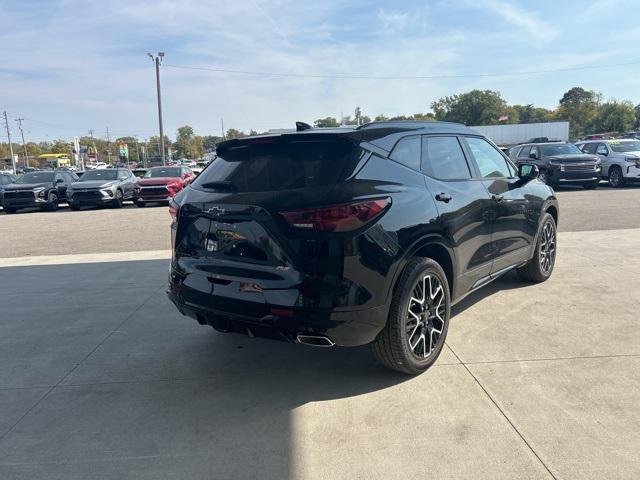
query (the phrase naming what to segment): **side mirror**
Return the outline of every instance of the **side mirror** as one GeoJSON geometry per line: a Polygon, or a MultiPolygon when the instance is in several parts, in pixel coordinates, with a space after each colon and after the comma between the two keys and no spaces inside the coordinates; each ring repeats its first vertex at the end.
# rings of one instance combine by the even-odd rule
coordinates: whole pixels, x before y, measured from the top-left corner
{"type": "Polygon", "coordinates": [[[537,160],[539,158],[537,153],[535,152],[530,152],[529,157],[529,158],[537,160]]]}
{"type": "Polygon", "coordinates": [[[532,164],[526,163],[520,163],[518,166],[518,175],[521,180],[525,181],[529,181],[537,178],[539,174],[539,170],[537,166],[532,164]]]}

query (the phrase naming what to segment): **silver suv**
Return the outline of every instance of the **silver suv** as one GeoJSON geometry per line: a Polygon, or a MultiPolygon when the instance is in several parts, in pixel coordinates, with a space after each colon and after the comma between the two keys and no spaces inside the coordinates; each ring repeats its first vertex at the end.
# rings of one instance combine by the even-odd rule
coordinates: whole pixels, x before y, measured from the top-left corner
{"type": "Polygon", "coordinates": [[[628,139],[596,140],[580,142],[576,142],[576,146],[586,153],[598,155],[602,162],[602,176],[607,178],[612,187],[620,187],[629,182],[640,182],[640,140],[628,138],[628,139]]]}

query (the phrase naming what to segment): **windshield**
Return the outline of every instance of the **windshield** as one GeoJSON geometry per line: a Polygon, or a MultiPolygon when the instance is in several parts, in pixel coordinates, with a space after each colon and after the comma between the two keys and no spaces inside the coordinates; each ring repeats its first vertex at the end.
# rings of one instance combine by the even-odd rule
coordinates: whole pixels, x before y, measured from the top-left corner
{"type": "Polygon", "coordinates": [[[15,183],[20,184],[30,184],[45,183],[49,183],[53,181],[54,173],[52,172],[31,172],[33,173],[28,173],[19,178],[15,183]]]}
{"type": "Polygon", "coordinates": [[[609,142],[610,148],[615,152],[623,153],[626,152],[633,152],[640,151],[640,141],[634,140],[633,141],[617,142],[613,141],[609,142]]]}
{"type": "Polygon", "coordinates": [[[540,147],[544,156],[566,155],[569,154],[580,154],[582,153],[575,145],[571,144],[555,144],[551,145],[544,145],[540,147]]]}
{"type": "Polygon", "coordinates": [[[150,170],[146,172],[144,178],[148,178],[171,177],[180,177],[180,168],[172,167],[166,168],[155,168],[150,170]]]}
{"type": "Polygon", "coordinates": [[[117,180],[118,176],[118,170],[104,170],[96,170],[88,171],[82,175],[79,181],[81,182],[88,181],[93,181],[97,180],[110,181],[117,180]]]}

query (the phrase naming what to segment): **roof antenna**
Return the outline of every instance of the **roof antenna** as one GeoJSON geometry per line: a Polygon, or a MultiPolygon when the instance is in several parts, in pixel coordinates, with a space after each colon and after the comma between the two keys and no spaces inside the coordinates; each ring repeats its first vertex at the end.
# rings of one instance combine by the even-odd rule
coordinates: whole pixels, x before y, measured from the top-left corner
{"type": "Polygon", "coordinates": [[[295,123],[296,127],[296,131],[298,132],[308,130],[313,128],[308,124],[303,122],[297,121],[295,123]]]}

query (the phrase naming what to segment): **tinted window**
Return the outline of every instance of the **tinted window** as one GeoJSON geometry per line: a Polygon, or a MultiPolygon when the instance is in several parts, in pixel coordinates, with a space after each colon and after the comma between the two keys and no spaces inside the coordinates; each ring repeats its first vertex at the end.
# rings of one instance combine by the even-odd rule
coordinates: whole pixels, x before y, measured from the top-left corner
{"type": "Polygon", "coordinates": [[[539,158],[540,155],[539,150],[537,146],[531,146],[528,154],[527,157],[529,157],[533,154],[536,158],[539,158]]]}
{"type": "Polygon", "coordinates": [[[107,181],[112,181],[117,179],[117,170],[104,169],[102,170],[94,170],[86,171],[79,180],[80,182],[87,181],[94,181],[98,180],[107,181]]]}
{"type": "Polygon", "coordinates": [[[423,151],[423,157],[422,170],[427,174],[435,178],[446,180],[461,179],[471,179],[471,174],[469,168],[458,140],[456,137],[423,137],[422,145],[423,151]]]}
{"type": "Polygon", "coordinates": [[[557,144],[544,145],[540,147],[544,156],[562,155],[569,154],[577,154],[581,153],[579,149],[575,145],[571,144],[566,144],[561,143],[557,144]]]}
{"type": "Polygon", "coordinates": [[[588,143],[583,146],[582,151],[585,153],[593,154],[594,153],[597,146],[597,143],[588,143]]]}
{"type": "Polygon", "coordinates": [[[33,173],[29,173],[24,175],[17,180],[16,183],[21,184],[49,183],[53,181],[54,172],[35,172],[33,173]]]}
{"type": "Polygon", "coordinates": [[[486,178],[504,178],[512,176],[512,172],[503,156],[490,144],[481,138],[466,137],[467,144],[478,167],[481,177],[486,178]]]}
{"type": "Polygon", "coordinates": [[[147,178],[172,177],[180,177],[180,167],[157,167],[151,169],[146,172],[144,177],[147,178]]]}
{"type": "MultiPolygon", "coordinates": [[[[327,185],[338,183],[347,178],[359,163],[361,151],[352,142],[334,137],[327,139],[319,139],[307,134],[308,139],[300,140],[279,139],[272,141],[268,139],[261,139],[252,143],[248,142],[235,146],[220,149],[218,157],[194,180],[194,186],[202,188],[202,185],[223,182],[230,185],[238,192],[249,192],[270,191],[327,185]]],[[[216,188],[211,186],[205,188],[216,188]]]]}
{"type": "Polygon", "coordinates": [[[528,158],[532,147],[530,145],[522,148],[518,155],[518,157],[524,157],[528,158]]]}
{"type": "Polygon", "coordinates": [[[390,156],[391,159],[415,170],[420,170],[420,162],[421,148],[420,137],[415,137],[405,138],[399,141],[393,150],[390,156]]]}

